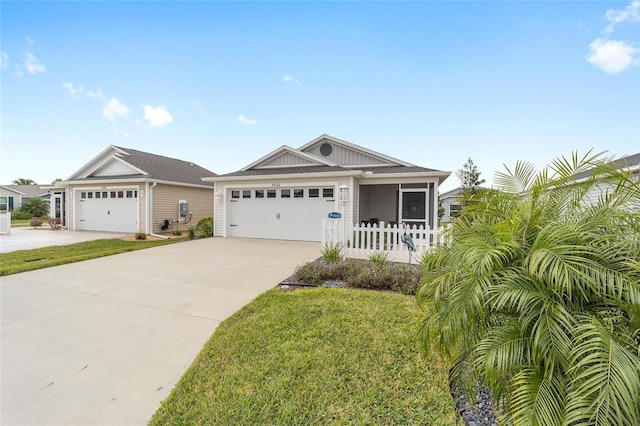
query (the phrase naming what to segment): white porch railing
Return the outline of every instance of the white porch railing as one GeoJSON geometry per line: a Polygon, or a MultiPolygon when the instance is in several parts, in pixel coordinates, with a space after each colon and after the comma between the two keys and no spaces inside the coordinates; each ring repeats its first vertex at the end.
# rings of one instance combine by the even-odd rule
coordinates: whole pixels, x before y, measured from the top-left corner
{"type": "Polygon", "coordinates": [[[10,211],[5,213],[0,213],[0,234],[11,234],[11,215],[10,211]]]}
{"type": "MultiPolygon", "coordinates": [[[[343,220],[323,220],[322,246],[340,244],[346,248],[346,257],[353,257],[368,256],[377,252],[387,252],[391,258],[395,258],[399,260],[409,258],[409,251],[402,239],[405,230],[402,226],[380,223],[379,225],[363,224],[347,225],[343,228],[343,220]]],[[[445,241],[446,236],[444,226],[434,230],[422,227],[407,226],[406,233],[410,235],[416,249],[414,255],[419,256],[445,241]]]]}

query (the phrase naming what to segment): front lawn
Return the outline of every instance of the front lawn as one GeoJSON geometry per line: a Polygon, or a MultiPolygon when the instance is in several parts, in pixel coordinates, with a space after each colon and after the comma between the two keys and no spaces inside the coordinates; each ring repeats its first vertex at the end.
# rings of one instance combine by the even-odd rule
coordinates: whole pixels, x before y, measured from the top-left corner
{"type": "Polygon", "coordinates": [[[414,297],[388,292],[327,288],[287,291],[278,288],[268,291],[220,324],[204,348],[151,420],[152,425],[181,424],[225,424],[311,425],[322,424],[356,425],[369,424],[399,425],[406,424],[452,425],[460,424],[454,403],[449,393],[448,376],[449,366],[434,353],[423,354],[419,348],[416,334],[419,311],[414,297]]]}
{"type": "Polygon", "coordinates": [[[59,246],[52,246],[28,250],[22,250],[0,254],[0,276],[2,276],[69,263],[80,261],[141,249],[179,242],[184,240],[182,239],[126,241],[119,239],[102,239],[91,241],[59,246]]]}

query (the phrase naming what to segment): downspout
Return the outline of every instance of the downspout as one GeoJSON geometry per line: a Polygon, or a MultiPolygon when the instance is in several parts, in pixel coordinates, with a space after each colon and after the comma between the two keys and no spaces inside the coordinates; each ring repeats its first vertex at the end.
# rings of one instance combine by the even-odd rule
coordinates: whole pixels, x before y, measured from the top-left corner
{"type": "Polygon", "coordinates": [[[162,235],[152,233],[153,229],[153,188],[157,186],[157,182],[153,182],[153,185],[149,186],[147,199],[149,215],[148,214],[147,220],[149,224],[149,235],[155,237],[165,239],[169,239],[169,237],[162,235]]]}

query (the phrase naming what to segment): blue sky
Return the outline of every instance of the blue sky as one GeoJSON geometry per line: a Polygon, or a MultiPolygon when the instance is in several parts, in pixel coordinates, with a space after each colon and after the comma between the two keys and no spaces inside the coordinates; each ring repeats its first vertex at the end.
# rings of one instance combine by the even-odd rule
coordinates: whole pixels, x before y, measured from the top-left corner
{"type": "Polygon", "coordinates": [[[0,183],[7,184],[18,178],[30,178],[41,184],[68,177],[111,144],[191,161],[220,174],[235,171],[282,145],[297,147],[325,133],[421,166],[454,172],[441,189],[449,190],[460,184],[455,173],[471,156],[489,185],[494,173],[525,159],[541,168],[555,157],[592,149],[619,156],[640,152],[640,0],[629,2],[219,2],[1,2],[1,156],[0,183]]]}

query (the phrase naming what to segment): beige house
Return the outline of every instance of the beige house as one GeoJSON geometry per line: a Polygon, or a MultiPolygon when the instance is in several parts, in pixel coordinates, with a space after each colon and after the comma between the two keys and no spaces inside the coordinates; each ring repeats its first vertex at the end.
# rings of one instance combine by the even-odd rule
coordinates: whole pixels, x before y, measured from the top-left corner
{"type": "Polygon", "coordinates": [[[88,230],[130,233],[143,232],[148,234],[165,233],[177,228],[184,230],[196,224],[200,219],[213,216],[214,186],[212,182],[203,182],[202,177],[214,177],[216,174],[193,163],[122,147],[110,146],[66,180],[59,182],[49,191],[51,195],[51,217],[60,218],[63,226],[71,230],[88,230]]]}
{"type": "Polygon", "coordinates": [[[280,147],[236,172],[202,179],[216,184],[215,199],[214,236],[314,241],[321,241],[323,219],[340,216],[349,223],[403,223],[433,228],[437,226],[438,186],[449,176],[450,172],[421,167],[328,135],[322,135],[297,149],[287,146],[280,147]]]}

